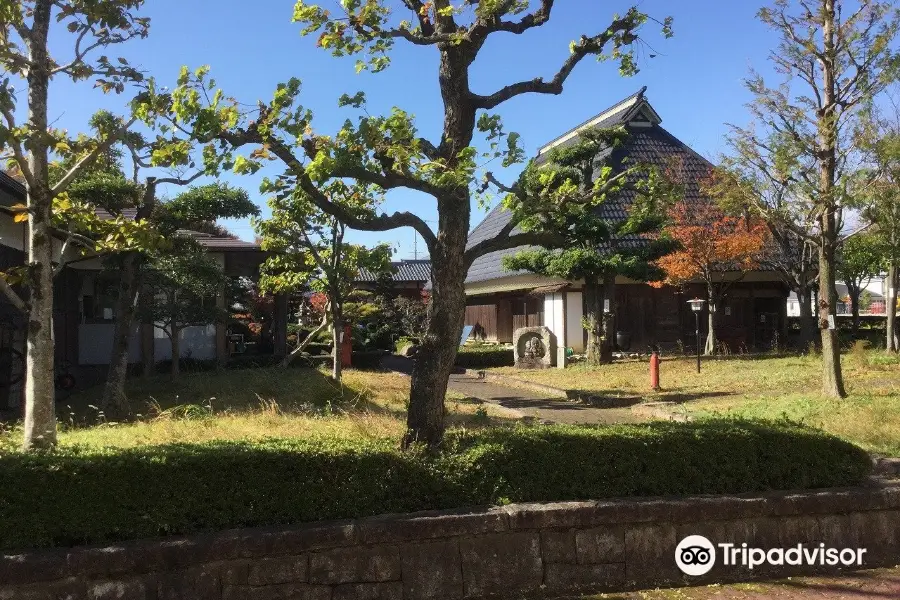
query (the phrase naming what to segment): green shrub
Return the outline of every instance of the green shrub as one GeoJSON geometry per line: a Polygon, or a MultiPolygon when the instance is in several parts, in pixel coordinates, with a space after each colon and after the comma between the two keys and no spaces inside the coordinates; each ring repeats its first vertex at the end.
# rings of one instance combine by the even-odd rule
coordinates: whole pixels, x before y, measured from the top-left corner
{"type": "Polygon", "coordinates": [[[133,449],[61,449],[53,454],[6,454],[0,462],[0,549],[64,546],[241,527],[276,525],[400,512],[513,502],[591,499],[624,496],[741,492],[854,485],[865,479],[872,466],[864,451],[825,433],[791,424],[728,420],[713,420],[687,424],[660,423],[606,427],[526,426],[450,431],[441,454],[398,451],[395,439],[298,439],[140,447],[133,449]]]}
{"type": "Polygon", "coordinates": [[[460,348],[457,355],[456,365],[460,367],[473,369],[478,368],[484,368],[510,366],[514,366],[514,349],[493,345],[484,344],[486,345],[467,345],[460,348]]]}
{"type": "Polygon", "coordinates": [[[405,347],[409,345],[415,345],[419,343],[417,338],[413,338],[406,336],[404,336],[397,339],[394,345],[394,352],[399,355],[405,347]]]}
{"type": "Polygon", "coordinates": [[[356,351],[354,350],[352,354],[351,361],[353,368],[360,369],[376,369],[380,368],[381,359],[389,352],[380,350],[356,351]]]}

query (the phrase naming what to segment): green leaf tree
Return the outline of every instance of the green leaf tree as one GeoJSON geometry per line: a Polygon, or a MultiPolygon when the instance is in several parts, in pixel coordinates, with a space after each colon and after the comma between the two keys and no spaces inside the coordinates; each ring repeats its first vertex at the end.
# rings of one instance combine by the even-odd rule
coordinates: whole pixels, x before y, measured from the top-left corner
{"type": "Polygon", "coordinates": [[[865,168],[858,173],[852,188],[860,210],[871,231],[881,242],[883,266],[887,272],[886,317],[886,350],[890,352],[900,352],[900,341],[897,330],[897,301],[900,282],[900,109],[895,99],[892,114],[870,106],[857,132],[856,139],[865,152],[865,168]]]}
{"type": "MultiPolygon", "coordinates": [[[[733,136],[742,146],[741,158],[767,173],[769,181],[789,180],[793,199],[807,206],[817,225],[811,236],[796,228],[818,250],[818,325],[820,330],[823,362],[822,393],[835,399],[846,396],[841,369],[837,331],[830,328],[830,318],[835,315],[837,300],[835,284],[836,256],[840,243],[852,158],[857,151],[851,135],[866,105],[895,79],[899,60],[894,44],[900,25],[899,13],[892,3],[875,0],[814,0],[797,4],[788,0],[778,0],[758,12],[759,19],[778,35],[778,45],[768,56],[776,71],[785,78],[784,84],[774,88],[754,71],[745,83],[754,100],[748,105],[754,119],[753,127],[733,129],[733,136]]],[[[777,218],[770,207],[761,202],[754,205],[766,218],[777,218]]]]}
{"type": "Polygon", "coordinates": [[[156,324],[170,340],[172,360],[171,375],[173,379],[179,377],[181,356],[180,335],[184,328],[219,322],[227,318],[227,313],[216,301],[216,296],[221,293],[227,282],[222,266],[192,238],[179,235],[168,247],[155,252],[144,267],[144,280],[148,289],[153,291],[145,296],[138,305],[137,313],[144,321],[156,324]]]}
{"type": "MultiPolygon", "coordinates": [[[[404,446],[419,442],[437,446],[444,434],[444,399],[461,332],[465,307],[464,282],[468,268],[477,257],[493,251],[539,242],[541,235],[503,230],[497,238],[467,247],[471,202],[477,187],[479,161],[499,159],[508,166],[525,158],[516,134],[504,132],[497,110],[509,101],[531,94],[560,94],[575,68],[588,57],[617,62],[624,76],[636,72],[635,50],[641,42],[639,33],[649,17],[634,6],[573,40],[557,71],[548,78],[535,76],[483,93],[471,89],[470,72],[490,39],[535,32],[550,22],[555,1],[543,0],[536,4],[510,0],[483,2],[353,0],[341,3],[339,10],[303,1],[295,2],[294,21],[300,24],[304,35],[318,35],[318,46],[336,56],[358,56],[357,70],[381,71],[388,66],[395,41],[438,54],[436,77],[442,101],[439,139],[433,142],[420,135],[413,116],[397,106],[386,116],[363,114],[331,136],[315,132],[311,111],[299,104],[300,82],[294,78],[278,86],[271,100],[250,111],[210,83],[205,70],[184,71],[171,93],[149,85],[139,113],[146,121],[165,120],[201,142],[217,140],[216,154],[222,164],[241,172],[253,172],[269,159],[280,162],[285,171],[267,186],[267,191],[301,189],[318,208],[354,230],[384,231],[402,227],[413,227],[426,243],[433,265],[431,319],[413,370],[404,446]],[[331,200],[322,189],[335,179],[349,179],[387,191],[404,188],[434,198],[439,216],[436,232],[413,211],[357,216],[331,200]],[[404,20],[401,13],[411,12],[413,21],[404,20]],[[245,147],[253,149],[246,154],[235,154],[245,147]]],[[[365,95],[343,95],[341,104],[361,111],[365,95]]],[[[659,23],[665,36],[671,35],[671,19],[659,23]]]]}
{"type": "Polygon", "coordinates": [[[578,144],[549,151],[546,162],[530,164],[505,201],[524,231],[540,233],[557,238],[554,246],[520,251],[503,259],[504,269],[524,270],[550,277],[585,281],[586,319],[588,334],[587,363],[598,364],[611,361],[614,344],[616,308],[616,277],[621,276],[640,281],[656,280],[664,275],[654,262],[674,248],[673,240],[662,234],[667,202],[674,189],[655,168],[636,164],[615,168],[598,159],[601,154],[624,143],[628,134],[624,129],[586,132],[578,144]],[[625,219],[608,217],[603,207],[625,192],[635,195],[625,219]],[[604,301],[608,301],[609,313],[604,312],[604,301]]]}
{"type": "Polygon", "coordinates": [[[851,305],[852,317],[852,333],[855,339],[858,335],[860,323],[860,302],[862,293],[871,280],[882,272],[885,258],[885,248],[882,240],[877,234],[870,232],[859,232],[845,239],[838,253],[837,272],[847,287],[851,305]]]}
{"type": "Polygon", "coordinates": [[[26,350],[24,448],[28,450],[55,446],[56,440],[53,339],[52,334],[53,296],[53,243],[52,219],[55,199],[59,199],[79,173],[115,142],[132,123],[115,118],[101,135],[84,144],[70,170],[55,181],[50,176],[51,155],[67,156],[74,152],[72,141],[65,131],[53,127],[48,118],[48,101],[52,80],[66,77],[79,81],[92,80],[103,92],[122,92],[128,83],[141,79],[141,74],[124,59],[111,61],[106,55],[96,56],[105,49],[148,34],[149,20],[137,15],[144,0],[100,0],[88,2],[60,2],[53,0],[3,0],[0,4],[0,66],[6,74],[0,83],[0,157],[13,163],[24,180],[27,199],[25,211],[28,220],[27,261],[24,280],[27,301],[14,292],[4,279],[0,289],[14,305],[27,311],[28,331],[26,350]],[[50,50],[51,27],[54,32],[54,51],[68,50],[69,54],[52,56],[50,50]],[[28,115],[23,123],[17,121],[18,115],[28,115]]]}
{"type": "MultiPolygon", "coordinates": [[[[179,174],[163,177],[146,176],[141,180],[140,175],[147,164],[141,163],[132,139],[130,149],[135,161],[132,180],[116,172],[97,173],[73,184],[70,195],[85,205],[100,207],[111,215],[113,219],[98,219],[101,229],[92,226],[86,235],[103,240],[106,247],[97,249],[105,260],[105,267],[118,272],[116,302],[114,307],[115,319],[110,364],[101,404],[105,414],[116,419],[126,419],[133,414],[125,390],[127,375],[129,338],[133,332],[140,291],[145,285],[143,268],[153,253],[167,246],[179,230],[201,228],[222,218],[242,218],[258,214],[258,208],[250,200],[245,190],[218,183],[191,187],[169,200],[157,198],[157,191],[161,185],[184,186],[199,178],[203,173],[200,169],[189,175],[179,174]],[[124,214],[124,209],[137,209],[133,219],[124,214]]],[[[145,375],[152,373],[153,362],[145,362],[145,375]]]]}
{"type": "MultiPolygon", "coordinates": [[[[326,313],[321,324],[307,339],[312,340],[321,329],[331,326],[333,347],[332,379],[339,382],[341,378],[341,355],[343,343],[350,344],[351,340],[343,338],[345,318],[352,307],[348,304],[361,268],[376,273],[388,271],[391,249],[386,243],[371,249],[364,246],[345,242],[346,225],[335,217],[320,210],[302,189],[275,195],[268,202],[272,214],[270,218],[255,223],[264,250],[272,253],[261,269],[260,288],[264,291],[286,293],[306,291],[321,292],[327,296],[326,313]]],[[[322,191],[331,201],[355,216],[369,211],[380,201],[374,196],[378,193],[373,186],[349,185],[342,181],[333,181],[322,191]]],[[[282,366],[287,366],[306,346],[300,342],[297,347],[285,357],[282,366]]],[[[364,311],[364,306],[355,307],[364,311]]]]}

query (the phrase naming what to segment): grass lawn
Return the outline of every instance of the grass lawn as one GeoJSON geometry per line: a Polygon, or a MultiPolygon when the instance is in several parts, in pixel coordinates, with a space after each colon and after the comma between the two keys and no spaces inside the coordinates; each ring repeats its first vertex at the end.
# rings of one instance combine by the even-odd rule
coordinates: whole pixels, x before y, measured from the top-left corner
{"type": "Polygon", "coordinates": [[[672,410],[694,416],[726,415],[777,419],[782,417],[820,428],[854,442],[869,450],[893,456],[900,456],[900,359],[877,351],[847,353],[842,359],[849,398],[839,401],[826,399],[819,395],[821,359],[816,356],[777,358],[717,360],[704,361],[701,374],[697,374],[695,360],[679,358],[664,359],[661,365],[662,392],[654,393],[649,390],[649,362],[626,362],[598,367],[577,366],[564,370],[525,371],[508,368],[492,369],[495,373],[595,396],[633,397],[647,402],[664,401],[676,403],[672,410]]]}
{"type": "MultiPolygon", "coordinates": [[[[269,438],[400,438],[404,429],[409,377],[390,372],[346,370],[342,386],[335,385],[323,371],[299,368],[269,368],[183,374],[176,382],[164,375],[145,380],[135,378],[128,383],[128,394],[140,416],[137,422],[125,424],[107,423],[97,408],[102,388],[92,388],[74,396],[57,407],[61,428],[59,441],[62,446],[126,447],[220,440],[251,440],[269,438]]],[[[510,421],[516,414],[499,406],[478,403],[450,393],[446,399],[450,424],[478,426],[510,421]]],[[[0,453],[16,450],[21,440],[21,429],[17,426],[4,428],[0,422],[0,453]]]]}

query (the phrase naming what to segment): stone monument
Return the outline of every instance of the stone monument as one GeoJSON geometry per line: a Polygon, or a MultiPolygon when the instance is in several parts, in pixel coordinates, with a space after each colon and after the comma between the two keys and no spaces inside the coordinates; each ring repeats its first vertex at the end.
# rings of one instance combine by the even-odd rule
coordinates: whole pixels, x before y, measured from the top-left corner
{"type": "Polygon", "coordinates": [[[514,355],[516,368],[543,369],[555,366],[557,358],[557,344],[556,337],[548,327],[527,327],[517,329],[514,333],[514,355]]]}

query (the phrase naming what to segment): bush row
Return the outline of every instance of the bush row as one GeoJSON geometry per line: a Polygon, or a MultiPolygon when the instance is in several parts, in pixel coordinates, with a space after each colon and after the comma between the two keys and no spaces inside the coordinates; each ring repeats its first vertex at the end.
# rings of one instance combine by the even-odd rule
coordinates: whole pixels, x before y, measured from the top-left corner
{"type": "Polygon", "coordinates": [[[871,470],[867,454],[855,446],[821,432],[786,423],[718,420],[686,424],[661,423],[599,427],[529,426],[450,431],[441,453],[400,452],[393,439],[297,439],[139,447],[132,449],[62,449],[53,454],[11,454],[0,458],[0,549],[77,545],[238,527],[276,525],[400,512],[514,502],[578,500],[625,496],[754,492],[763,490],[845,486],[859,483],[871,470]]]}
{"type": "Polygon", "coordinates": [[[456,361],[456,365],[460,367],[473,369],[509,366],[514,366],[514,349],[492,345],[470,345],[461,347],[458,352],[456,361]]]}

